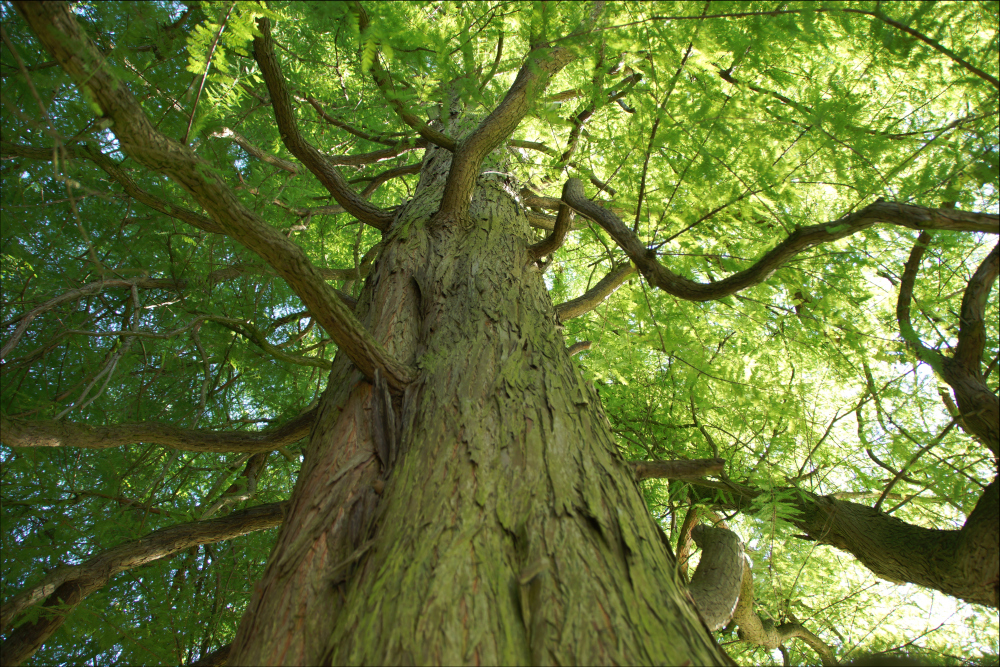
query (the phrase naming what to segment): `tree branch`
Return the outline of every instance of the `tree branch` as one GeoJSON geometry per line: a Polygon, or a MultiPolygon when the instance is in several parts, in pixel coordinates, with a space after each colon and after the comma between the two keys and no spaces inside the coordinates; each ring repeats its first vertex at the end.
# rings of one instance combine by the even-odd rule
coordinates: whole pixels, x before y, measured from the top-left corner
{"type": "Polygon", "coordinates": [[[196,199],[226,233],[259,255],[279,272],[337,344],[366,377],[373,378],[375,369],[380,368],[394,391],[401,391],[416,375],[415,370],[398,362],[368,332],[326,284],[301,248],[290,241],[244,206],[213,169],[190,149],[166,137],[155,129],[125,85],[103,66],[104,58],[80,29],[67,4],[19,2],[16,6],[43,45],[112,122],[112,128],[124,152],[143,165],[169,176],[196,199]]]}
{"type": "Polygon", "coordinates": [[[308,436],[316,415],[316,408],[288,421],[279,427],[258,432],[214,431],[203,429],[185,429],[155,422],[139,422],[97,427],[60,420],[23,420],[0,415],[0,432],[3,442],[12,447],[34,448],[45,447],[74,447],[92,449],[107,449],[137,443],[155,444],[174,450],[195,452],[248,453],[269,452],[294,443],[308,436]]]}
{"type": "Polygon", "coordinates": [[[579,297],[562,303],[555,307],[556,314],[560,322],[564,322],[570,319],[583,315],[592,310],[601,303],[629,278],[636,273],[636,267],[630,263],[626,263],[614,268],[600,281],[596,285],[579,297]]]}
{"type": "MultiPolygon", "coordinates": [[[[425,122],[408,110],[393,90],[391,78],[386,70],[382,66],[376,53],[372,61],[370,69],[373,79],[387,101],[403,122],[415,130],[426,140],[452,152],[456,150],[457,144],[454,140],[431,127],[425,122]]],[[[352,4],[354,11],[358,13],[358,23],[359,31],[363,35],[369,26],[369,18],[361,3],[355,0],[352,4]]]]}
{"type": "Polygon", "coordinates": [[[995,456],[1000,455],[1000,398],[990,390],[982,373],[982,355],[985,344],[985,305],[990,290],[1000,271],[1000,244],[996,245],[967,283],[961,306],[959,339],[954,355],[950,358],[925,346],[914,329],[910,317],[910,304],[916,276],[930,237],[927,232],[921,232],[905,265],[901,280],[896,314],[902,338],[921,360],[928,364],[953,390],[965,429],[990,449],[995,456]]]}
{"type": "MultiPolygon", "coordinates": [[[[564,242],[566,235],[571,227],[574,215],[572,210],[567,204],[561,203],[555,222],[554,228],[551,234],[541,241],[528,247],[528,253],[533,259],[537,260],[556,251],[564,242]]],[[[564,187],[564,198],[565,196],[565,185],[564,187]]]]}
{"type": "MultiPolygon", "coordinates": [[[[387,230],[395,215],[394,211],[384,210],[372,205],[353,192],[344,178],[329,159],[304,139],[298,129],[295,115],[280,67],[274,53],[269,20],[261,17],[257,23],[262,35],[254,38],[254,55],[269,91],[276,121],[284,144],[317,178],[344,209],[361,220],[383,231],[387,230]]],[[[390,157],[398,154],[392,149],[378,152],[390,157]]]]}
{"type": "Polygon", "coordinates": [[[46,611],[38,620],[21,625],[14,629],[0,647],[0,662],[5,665],[17,665],[30,658],[63,623],[71,611],[90,594],[100,589],[116,574],[175,554],[198,545],[215,543],[280,525],[283,521],[286,502],[256,506],[221,518],[178,525],[155,531],[143,537],[107,550],[78,565],[61,567],[50,574],[39,584],[19,593],[0,608],[0,629],[6,633],[15,617],[43,600],[46,611]]]}
{"type": "Polygon", "coordinates": [[[479,125],[474,131],[462,139],[455,148],[445,190],[437,216],[442,220],[462,220],[468,211],[474,186],[482,162],[488,154],[508,138],[526,114],[533,99],[544,91],[551,78],[575,57],[570,49],[563,47],[552,48],[544,47],[535,50],[529,55],[503,100],[479,125]]]}
{"type": "Polygon", "coordinates": [[[799,228],[749,268],[712,283],[701,283],[680,276],[658,263],[654,250],[646,248],[639,239],[614,213],[587,199],[581,183],[576,179],[569,179],[564,200],[580,213],[598,223],[627,254],[650,284],[676,297],[694,301],[708,301],[722,298],[764,281],[788,259],[809,248],[848,236],[880,222],[916,229],[938,229],[1000,233],[1000,216],[947,209],[933,209],[881,201],[877,201],[856,212],[828,223],[799,228]]]}

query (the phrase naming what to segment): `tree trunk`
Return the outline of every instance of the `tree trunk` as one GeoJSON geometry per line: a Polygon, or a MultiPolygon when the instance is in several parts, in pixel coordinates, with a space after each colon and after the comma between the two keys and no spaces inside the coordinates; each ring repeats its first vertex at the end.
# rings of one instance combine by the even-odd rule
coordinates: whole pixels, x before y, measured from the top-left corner
{"type": "Polygon", "coordinates": [[[674,570],[674,562],[614,442],[596,392],[583,381],[567,353],[539,268],[528,257],[529,229],[510,182],[485,168],[476,185],[468,218],[446,226],[434,220],[450,164],[450,152],[430,148],[415,195],[397,215],[359,301],[356,315],[399,361],[420,368],[419,379],[401,395],[392,395],[380,378],[370,385],[341,354],[335,362],[285,523],[235,639],[230,664],[600,664],[721,664],[725,658],[700,620],[674,570]]]}

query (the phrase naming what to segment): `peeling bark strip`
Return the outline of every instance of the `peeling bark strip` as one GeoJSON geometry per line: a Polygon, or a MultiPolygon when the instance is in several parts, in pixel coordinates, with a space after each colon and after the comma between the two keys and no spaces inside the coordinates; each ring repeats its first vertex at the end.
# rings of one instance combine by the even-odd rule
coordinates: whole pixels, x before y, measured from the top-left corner
{"type": "Polygon", "coordinates": [[[414,379],[414,371],[391,357],[364,328],[325,282],[302,250],[244,206],[209,164],[197,156],[192,150],[161,134],[152,125],[127,87],[102,65],[104,58],[80,29],[67,5],[60,2],[35,3],[19,2],[16,8],[60,65],[101,108],[125,153],[146,167],[168,176],[193,196],[225,233],[262,257],[286,280],[338,346],[369,379],[377,368],[381,370],[394,391],[400,392],[414,379]]]}

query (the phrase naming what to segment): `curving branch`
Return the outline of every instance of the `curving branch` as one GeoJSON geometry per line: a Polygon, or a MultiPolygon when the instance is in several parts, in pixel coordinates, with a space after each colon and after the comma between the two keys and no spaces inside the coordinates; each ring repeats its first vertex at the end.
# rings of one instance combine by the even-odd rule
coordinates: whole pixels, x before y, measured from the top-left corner
{"type": "Polygon", "coordinates": [[[961,304],[958,341],[953,357],[954,361],[981,376],[981,361],[986,342],[985,309],[989,293],[1000,272],[1000,243],[998,243],[981,263],[967,284],[961,304]]]}
{"type": "Polygon", "coordinates": [[[1000,272],[1000,244],[995,245],[968,282],[963,296],[960,314],[958,342],[952,357],[948,357],[924,345],[911,323],[910,308],[916,276],[930,237],[927,232],[921,232],[905,265],[901,280],[896,312],[902,338],[921,360],[928,364],[953,390],[964,429],[988,447],[995,456],[1000,456],[1000,398],[989,389],[982,371],[982,356],[986,341],[985,308],[988,295],[1000,272]]]}
{"type": "Polygon", "coordinates": [[[944,357],[939,352],[925,346],[914,329],[910,317],[910,306],[917,273],[924,253],[931,239],[931,235],[924,230],[918,237],[904,266],[903,274],[900,283],[900,290],[897,302],[896,314],[901,336],[916,354],[920,360],[926,363],[939,374],[943,372],[943,365],[944,357]]]}
{"type": "Polygon", "coordinates": [[[34,448],[45,447],[74,447],[92,449],[106,449],[137,443],[153,444],[180,451],[231,453],[255,453],[272,451],[292,444],[308,436],[317,413],[315,408],[275,428],[257,432],[215,431],[203,429],[185,429],[155,422],[130,423],[96,427],[59,420],[23,420],[0,415],[0,434],[4,443],[12,447],[34,448]]]}
{"type": "Polygon", "coordinates": [[[155,129],[128,88],[103,65],[104,57],[81,30],[68,6],[58,2],[42,3],[20,2],[15,6],[44,46],[101,110],[110,123],[123,151],[144,166],[167,175],[193,196],[212,216],[214,221],[230,236],[261,256],[286,280],[338,346],[367,378],[373,378],[375,369],[380,369],[394,391],[401,391],[416,377],[416,371],[393,358],[361,324],[325,283],[302,249],[265,222],[245,206],[212,168],[189,148],[170,139],[155,129]]]}
{"type": "MultiPolygon", "coordinates": [[[[788,520],[805,533],[804,539],[832,546],[852,554],[877,577],[895,583],[908,582],[936,590],[957,598],[996,609],[1000,603],[1000,592],[996,585],[1000,571],[1000,479],[996,477],[982,494],[960,530],[934,530],[907,523],[871,507],[839,499],[835,495],[820,496],[798,488],[773,489],[772,493],[790,492],[789,506],[796,511],[788,520]]],[[[758,488],[727,480],[718,481],[701,478],[691,480],[689,491],[694,501],[719,509],[749,510],[761,492],[758,488]]]]}
{"type": "MultiPolygon", "coordinates": [[[[317,178],[344,209],[361,220],[383,231],[387,230],[395,215],[394,211],[381,209],[369,203],[353,192],[332,161],[305,140],[299,131],[289,95],[273,47],[269,20],[261,17],[257,23],[262,36],[254,38],[254,55],[269,91],[276,121],[284,144],[317,178]]],[[[399,154],[394,148],[379,152],[391,157],[399,154]]]]}
{"type": "MultiPolygon", "coordinates": [[[[455,151],[458,145],[453,139],[433,128],[408,110],[393,89],[393,83],[388,73],[382,66],[376,53],[372,61],[370,69],[373,79],[386,100],[402,121],[415,130],[426,140],[450,151],[455,151]]],[[[358,15],[358,25],[360,33],[364,34],[369,26],[369,18],[363,6],[356,0],[352,4],[352,8],[358,15]]]]}
{"type": "Polygon", "coordinates": [[[579,297],[562,303],[554,307],[560,323],[587,313],[594,309],[616,290],[630,277],[636,273],[636,267],[629,262],[613,269],[600,281],[596,285],[579,297]]]}
{"type": "MultiPolygon", "coordinates": [[[[559,208],[552,233],[543,240],[528,247],[528,254],[533,260],[538,260],[554,252],[561,247],[565,240],[566,235],[571,227],[574,215],[572,210],[567,204],[562,203],[559,208]]],[[[565,186],[564,187],[564,198],[565,196],[565,186]]]]}
{"type": "Polygon", "coordinates": [[[13,620],[27,609],[44,601],[44,612],[37,620],[20,625],[12,630],[0,647],[0,663],[15,666],[30,658],[65,621],[71,611],[89,595],[103,587],[114,575],[173,555],[199,545],[215,543],[280,525],[283,521],[287,503],[271,503],[232,513],[220,518],[177,525],[155,531],[140,538],[106,550],[78,565],[60,567],[48,575],[38,584],[19,593],[0,607],[0,631],[7,633],[13,620]]]}
{"type": "Polygon", "coordinates": [[[764,281],[793,256],[812,247],[848,236],[880,222],[921,230],[930,229],[1000,233],[1000,216],[949,209],[932,209],[878,200],[858,211],[828,223],[799,228],[750,267],[717,282],[701,283],[678,275],[658,262],[655,251],[645,247],[638,237],[614,213],[587,199],[581,182],[577,179],[568,179],[565,201],[580,213],[598,223],[626,253],[650,284],[676,297],[692,301],[707,301],[723,298],[764,281]]]}
{"type": "Polygon", "coordinates": [[[741,584],[744,577],[744,551],[742,542],[737,535],[728,529],[697,524],[691,531],[692,538],[702,550],[701,559],[688,587],[697,609],[710,631],[714,632],[724,627],[733,616],[741,590],[741,584]]]}

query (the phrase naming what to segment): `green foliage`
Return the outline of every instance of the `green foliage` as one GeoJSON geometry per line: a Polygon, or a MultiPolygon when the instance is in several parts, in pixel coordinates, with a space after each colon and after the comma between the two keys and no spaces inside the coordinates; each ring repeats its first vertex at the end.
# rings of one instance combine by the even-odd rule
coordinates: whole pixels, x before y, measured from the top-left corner
{"type": "MultiPolygon", "coordinates": [[[[257,157],[224,134],[232,129],[264,152],[289,161],[251,52],[258,17],[269,18],[302,133],[329,154],[360,154],[387,148],[327,122],[312,106],[369,136],[413,141],[415,133],[387,108],[392,95],[423,118],[434,118],[452,83],[476,114],[497,107],[535,41],[549,39],[578,50],[510,138],[547,144],[549,153],[510,147],[513,180],[556,198],[567,176],[583,177],[589,195],[614,208],[673,272],[708,283],[745,268],[800,226],[830,222],[877,199],[996,213],[998,177],[997,91],[937,50],[871,16],[838,10],[884,11],[997,76],[997,11],[994,3],[786,3],[714,2],[706,7],[690,3],[607,3],[601,21],[602,52],[591,35],[567,38],[560,32],[587,16],[590,3],[410,2],[364,3],[371,25],[363,32],[349,3],[81,3],[73,5],[80,22],[160,132],[187,142],[243,203],[291,238],[323,269],[355,268],[380,234],[331,209],[330,194],[299,165],[295,175],[257,157]],[[570,161],[561,159],[575,116],[593,107],[570,161]],[[376,57],[386,67],[392,90],[383,95],[370,76],[376,57]],[[617,105],[607,99],[632,74],[643,75],[617,105]],[[494,76],[485,81],[503,35],[503,48],[494,76]],[[590,174],[614,189],[598,193],[590,174]]],[[[767,281],[724,300],[696,304],[669,296],[634,276],[592,312],[564,323],[567,343],[590,339],[595,345],[576,359],[596,387],[626,459],[725,458],[727,474],[761,490],[752,506],[731,519],[753,559],[759,610],[777,620],[793,614],[844,656],[851,650],[876,651],[913,642],[938,661],[997,650],[996,616],[919,589],[881,583],[842,552],[797,539],[790,524],[799,490],[875,503],[890,474],[865,451],[898,470],[950,421],[935,377],[905,350],[894,318],[899,279],[916,231],[879,226],[798,255],[767,281]]],[[[138,202],[82,153],[84,147],[104,153],[147,193],[178,209],[199,210],[182,187],[125,159],[114,136],[94,119],[99,111],[48,58],[10,6],[0,5],[4,29],[29,72],[30,86],[11,50],[3,49],[3,143],[46,148],[43,159],[3,151],[1,264],[3,343],[10,339],[22,314],[58,295],[102,279],[157,278],[161,285],[135,290],[113,286],[51,309],[33,320],[2,369],[0,408],[8,417],[66,419],[96,426],[150,420],[191,428],[258,430],[301,414],[325,386],[325,371],[276,358],[239,332],[200,315],[243,321],[288,355],[331,360],[336,351],[291,290],[236,240],[200,231],[138,202]]],[[[61,563],[78,563],[125,540],[195,518],[240,476],[247,457],[169,451],[140,443],[110,450],[1,449],[4,601],[61,563]]],[[[274,539],[273,530],[202,548],[120,575],[84,602],[32,663],[185,663],[231,640],[274,539]]],[[[913,465],[882,508],[903,520],[930,528],[959,528],[995,469],[981,446],[955,428],[913,465]]],[[[913,323],[925,345],[946,351],[955,344],[965,282],[995,242],[984,235],[938,232],[924,258],[914,294],[913,323]]],[[[545,274],[554,304],[578,297],[626,258],[603,230],[580,220],[545,274]]],[[[273,453],[250,505],[287,499],[302,461],[295,446],[287,458],[273,453]]],[[[686,509],[685,484],[649,481],[642,488],[651,510],[671,532],[686,509]]],[[[417,163],[421,153],[407,152],[376,164],[342,169],[359,190],[384,170],[417,163]]],[[[411,196],[419,175],[409,174],[376,187],[369,201],[387,209],[411,196]]],[[[997,289],[989,299],[984,366],[993,361],[990,388],[997,389],[997,289]]],[[[726,648],[745,665],[782,659],[734,641],[726,648]]],[[[816,663],[815,652],[791,641],[792,664],[816,663]]],[[[334,285],[357,296],[358,282],[338,280],[334,285]]]]}

